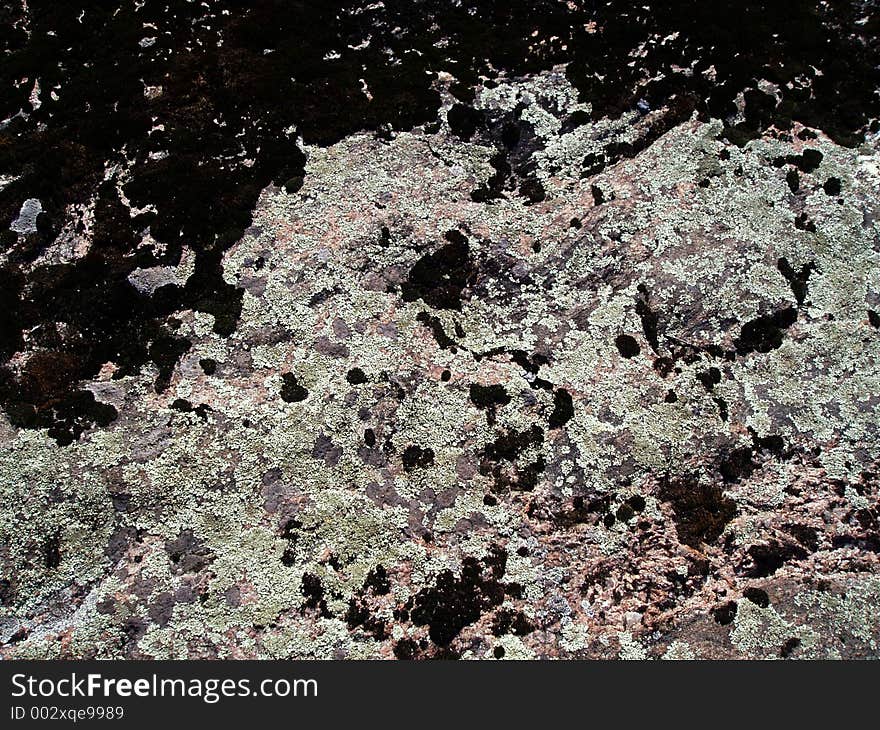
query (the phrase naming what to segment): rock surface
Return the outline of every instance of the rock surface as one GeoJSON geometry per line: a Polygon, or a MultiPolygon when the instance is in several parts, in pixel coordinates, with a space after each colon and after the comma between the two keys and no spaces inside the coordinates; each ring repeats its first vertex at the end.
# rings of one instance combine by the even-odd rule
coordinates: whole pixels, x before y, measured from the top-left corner
{"type": "Polygon", "coordinates": [[[339,15],[307,3],[139,2],[112,16],[98,4],[29,2],[2,9],[0,133],[0,496],[0,658],[846,658],[878,656],[880,581],[880,116],[877,3],[721,3],[648,3],[638,10],[556,2],[352,2],[339,15]]]}

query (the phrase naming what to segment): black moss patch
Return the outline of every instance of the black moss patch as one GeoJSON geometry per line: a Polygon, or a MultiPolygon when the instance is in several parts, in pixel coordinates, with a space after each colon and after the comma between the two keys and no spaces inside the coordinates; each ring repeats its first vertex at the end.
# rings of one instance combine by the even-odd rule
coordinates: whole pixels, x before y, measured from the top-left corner
{"type": "Polygon", "coordinates": [[[328,609],[324,595],[324,588],[322,582],[319,577],[311,573],[307,572],[303,574],[300,590],[305,599],[303,606],[303,610],[310,609],[317,610],[323,618],[332,618],[332,614],[328,609]]]}
{"type": "Polygon", "coordinates": [[[722,378],[721,371],[712,365],[708,370],[697,373],[696,377],[701,383],[703,385],[707,392],[711,392],[714,388],[715,385],[720,384],[722,378]]]}
{"type": "Polygon", "coordinates": [[[449,337],[446,333],[441,320],[437,317],[423,311],[417,315],[417,321],[429,328],[436,342],[441,349],[455,350],[456,346],[456,341],[449,337]]]}
{"type": "Polygon", "coordinates": [[[439,309],[461,310],[463,291],[474,278],[476,270],[467,239],[457,231],[452,230],[446,233],[447,244],[419,259],[409,272],[407,280],[401,285],[403,301],[411,302],[421,298],[429,306],[439,309]]]}
{"type": "Polygon", "coordinates": [[[660,320],[658,312],[651,308],[649,301],[650,293],[645,283],[638,286],[639,297],[636,302],[636,312],[640,319],[645,337],[655,354],[660,354],[658,334],[660,320]]]}
{"type": "Polygon", "coordinates": [[[786,659],[792,656],[801,645],[801,640],[796,637],[791,637],[785,641],[780,649],[779,654],[781,658],[786,659]]]}
{"type": "Polygon", "coordinates": [[[44,564],[47,569],[53,569],[59,567],[62,561],[61,544],[60,534],[56,533],[45,540],[43,547],[43,556],[44,564]]]}
{"type": "Polygon", "coordinates": [[[489,161],[494,171],[490,178],[471,193],[471,199],[476,202],[488,203],[514,195],[522,196],[526,205],[540,202],[546,198],[546,192],[536,174],[537,164],[533,158],[534,153],[544,147],[537,137],[533,125],[522,118],[523,106],[519,106],[512,111],[487,115],[483,144],[494,147],[495,151],[489,161]]]}
{"type": "Polygon", "coordinates": [[[211,376],[215,374],[217,369],[217,363],[214,359],[208,358],[204,358],[199,361],[201,367],[203,371],[206,375],[211,376]]]}
{"type": "Polygon", "coordinates": [[[797,542],[810,552],[815,552],[819,546],[819,533],[817,529],[807,525],[795,524],[785,525],[786,532],[797,540],[797,542]]]}
{"type": "Polygon", "coordinates": [[[494,636],[499,637],[509,633],[518,636],[525,636],[534,631],[535,627],[533,623],[523,612],[510,609],[500,609],[495,615],[493,619],[491,631],[494,636]]]}
{"type": "Polygon", "coordinates": [[[417,642],[412,639],[404,638],[395,643],[393,650],[395,658],[399,660],[411,660],[416,659],[419,652],[419,646],[417,642]]]}
{"type": "Polygon", "coordinates": [[[621,356],[628,359],[637,356],[640,352],[640,347],[637,341],[632,336],[625,334],[620,334],[615,339],[615,344],[621,356]]]}
{"type": "Polygon", "coordinates": [[[799,306],[803,304],[807,294],[809,277],[816,269],[815,262],[810,262],[801,266],[800,271],[795,271],[786,258],[779,258],[777,265],[778,269],[788,282],[799,306]]]}
{"type": "Polygon", "coordinates": [[[796,229],[813,233],[817,232],[817,228],[815,224],[806,213],[801,213],[796,216],[794,223],[796,229]]]}
{"type": "Polygon", "coordinates": [[[283,383],[280,392],[281,399],[287,402],[299,402],[304,401],[308,396],[308,390],[299,384],[294,374],[290,373],[286,373],[282,375],[283,383]]]}
{"type": "Polygon", "coordinates": [[[377,595],[386,595],[391,591],[391,586],[386,569],[380,564],[369,572],[364,584],[364,590],[368,589],[377,595]]]}
{"type": "Polygon", "coordinates": [[[410,616],[415,625],[428,625],[429,635],[434,643],[442,647],[448,646],[465,627],[478,621],[484,613],[502,604],[505,598],[505,584],[499,581],[503,577],[506,552],[497,548],[482,566],[474,557],[464,558],[459,576],[447,569],[438,575],[433,586],[422,589],[416,596],[410,616]]]}
{"type": "Polygon", "coordinates": [[[429,448],[423,448],[417,445],[410,445],[405,448],[402,455],[402,462],[405,471],[412,471],[418,468],[424,468],[433,464],[435,455],[433,450],[429,448]]]}
{"type": "Polygon", "coordinates": [[[785,157],[779,157],[774,160],[774,165],[781,167],[787,163],[794,166],[803,173],[809,174],[818,169],[824,157],[820,151],[811,148],[807,148],[799,155],[789,155],[785,157]]]}
{"type": "Polygon", "coordinates": [[[753,460],[753,451],[751,447],[741,447],[732,450],[721,460],[719,469],[723,477],[726,482],[736,482],[749,478],[757,466],[753,460]]]}
{"type": "Polygon", "coordinates": [[[485,386],[477,384],[471,384],[469,388],[469,395],[471,402],[479,408],[487,411],[487,416],[490,423],[494,422],[494,415],[496,407],[510,404],[511,398],[502,385],[496,384],[485,386]]]}
{"type": "Polygon", "coordinates": [[[839,178],[833,177],[829,177],[823,185],[823,189],[826,194],[833,197],[840,196],[842,189],[842,184],[839,178]]]}
{"type": "Polygon", "coordinates": [[[572,397],[568,391],[563,388],[559,388],[554,391],[554,407],[548,421],[548,429],[555,429],[560,428],[574,417],[574,410],[572,397]]]}
{"type": "Polygon", "coordinates": [[[179,398],[173,401],[170,406],[174,410],[185,413],[194,413],[204,421],[207,421],[208,416],[208,412],[212,410],[209,405],[203,404],[194,407],[191,402],[185,399],[179,398]]]}
{"type": "Polygon", "coordinates": [[[737,605],[735,601],[730,601],[719,606],[714,607],[711,612],[715,621],[721,625],[728,625],[732,623],[737,613],[737,605]]]}
{"type": "Polygon", "coordinates": [[[740,568],[740,572],[747,577],[758,578],[772,575],[787,562],[793,559],[802,559],[807,557],[807,551],[799,545],[793,544],[785,544],[775,541],[771,541],[766,544],[753,545],[747,551],[748,558],[740,568]]]}
{"type": "Polygon", "coordinates": [[[524,458],[525,452],[531,448],[537,450],[544,443],[544,430],[534,424],[530,429],[519,431],[512,429],[505,430],[481,450],[479,468],[481,474],[494,477],[494,490],[501,492],[513,491],[531,491],[537,486],[538,480],[546,465],[544,458],[540,455],[530,460],[524,458]]]}
{"type": "Polygon", "coordinates": [[[673,512],[677,534],[681,542],[697,549],[704,543],[710,544],[717,540],[726,526],[736,514],[736,503],[731,499],[724,496],[720,487],[715,484],[702,484],[696,478],[681,476],[683,477],[666,477],[661,483],[658,490],[660,498],[670,503],[673,512]]]}
{"type": "Polygon", "coordinates": [[[387,638],[387,623],[384,619],[376,617],[372,614],[364,601],[354,598],[349,600],[349,605],[345,616],[345,620],[350,630],[360,628],[378,641],[382,641],[387,638]]]}
{"type": "Polygon", "coordinates": [[[762,608],[767,608],[770,604],[769,596],[765,590],[754,587],[748,587],[743,592],[743,597],[762,608]]]}
{"type": "Polygon", "coordinates": [[[785,460],[791,456],[793,452],[786,451],[784,439],[776,434],[770,434],[764,437],[759,436],[751,427],[749,431],[752,439],[752,445],[734,448],[725,453],[720,460],[719,470],[725,482],[730,483],[748,479],[759,465],[754,459],[762,456],[785,460]]]}
{"type": "Polygon", "coordinates": [[[758,317],[744,324],[741,329],[740,336],[734,342],[738,354],[745,355],[753,352],[766,353],[778,348],[782,345],[785,330],[797,320],[797,310],[789,307],[771,314],[758,317]]]}
{"type": "Polygon", "coordinates": [[[348,370],[346,377],[347,382],[352,385],[360,385],[368,382],[368,378],[362,369],[358,367],[348,370]]]}

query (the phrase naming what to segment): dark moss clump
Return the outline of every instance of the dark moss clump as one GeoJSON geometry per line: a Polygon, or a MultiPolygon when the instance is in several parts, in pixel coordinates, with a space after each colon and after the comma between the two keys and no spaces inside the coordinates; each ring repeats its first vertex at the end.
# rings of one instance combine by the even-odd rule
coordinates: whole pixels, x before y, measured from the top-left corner
{"type": "Polygon", "coordinates": [[[303,574],[300,591],[306,600],[304,601],[303,609],[317,609],[323,618],[332,618],[332,615],[328,609],[324,596],[324,588],[322,582],[318,576],[307,572],[303,574]]]}
{"type": "Polygon", "coordinates": [[[411,445],[406,447],[402,455],[402,461],[404,470],[411,471],[417,468],[424,468],[433,464],[435,455],[433,450],[429,448],[423,448],[417,445],[411,445]]]}
{"type": "Polygon", "coordinates": [[[403,301],[411,302],[421,299],[430,306],[439,309],[461,310],[464,289],[475,277],[476,271],[467,240],[459,231],[451,230],[445,234],[448,243],[434,252],[425,255],[417,261],[410,271],[407,279],[401,286],[403,301]]]}
{"type": "Polygon", "coordinates": [[[217,369],[217,363],[214,359],[210,358],[204,358],[199,361],[201,367],[203,371],[206,375],[211,376],[215,374],[217,369]]]}
{"type": "Polygon", "coordinates": [[[281,398],[286,402],[299,402],[304,401],[308,396],[308,390],[299,384],[295,376],[291,373],[286,373],[282,375],[283,382],[280,393],[281,398]]]}
{"type": "Polygon", "coordinates": [[[640,347],[637,341],[632,336],[625,334],[621,334],[615,338],[615,344],[621,356],[628,359],[637,356],[640,352],[640,347]]]}
{"type": "Polygon", "coordinates": [[[559,388],[554,391],[554,407],[548,421],[548,428],[553,429],[560,428],[574,417],[573,399],[569,392],[563,388],[559,388]]]}
{"type": "Polygon", "coordinates": [[[745,355],[753,352],[766,353],[779,348],[782,344],[785,330],[797,320],[797,310],[789,307],[771,314],[758,317],[744,324],[741,329],[740,336],[734,342],[738,354],[745,355]]]}
{"type": "Polygon", "coordinates": [[[346,377],[347,382],[352,385],[357,385],[367,383],[368,379],[363,370],[359,366],[348,370],[346,377]]]}
{"type": "Polygon", "coordinates": [[[735,601],[729,601],[712,609],[711,612],[716,622],[722,625],[728,625],[733,622],[737,612],[737,605],[735,601]]]}
{"type": "Polygon", "coordinates": [[[704,543],[712,543],[720,536],[726,526],[736,514],[736,503],[731,499],[724,496],[722,490],[716,484],[704,484],[690,476],[671,477],[667,476],[659,485],[659,497],[671,504],[677,533],[681,542],[697,549],[704,543]]]}
{"type": "Polygon", "coordinates": [[[509,490],[522,491],[530,491],[537,486],[539,476],[544,470],[546,465],[543,456],[538,456],[534,460],[523,465],[519,463],[521,456],[531,447],[540,447],[544,440],[544,430],[534,424],[530,429],[519,431],[512,429],[503,430],[494,441],[487,444],[481,451],[479,470],[482,475],[493,475],[496,491],[505,492],[509,490]]]}
{"type": "Polygon", "coordinates": [[[499,575],[497,559],[487,560],[486,571],[475,558],[469,557],[463,561],[460,576],[448,570],[442,572],[437,576],[434,586],[422,589],[417,595],[410,615],[415,625],[428,625],[430,640],[443,647],[448,646],[464,627],[477,622],[486,611],[501,605],[505,596],[505,585],[499,581],[503,574],[503,564],[499,575]]]}
{"type": "Polygon", "coordinates": [[[748,587],[743,592],[743,597],[762,608],[768,607],[770,603],[769,597],[766,591],[762,589],[754,587],[748,587]]]}
{"type": "Polygon", "coordinates": [[[483,409],[510,403],[511,398],[502,385],[496,384],[488,386],[484,386],[477,384],[471,384],[469,389],[470,401],[479,408],[483,409]]]}

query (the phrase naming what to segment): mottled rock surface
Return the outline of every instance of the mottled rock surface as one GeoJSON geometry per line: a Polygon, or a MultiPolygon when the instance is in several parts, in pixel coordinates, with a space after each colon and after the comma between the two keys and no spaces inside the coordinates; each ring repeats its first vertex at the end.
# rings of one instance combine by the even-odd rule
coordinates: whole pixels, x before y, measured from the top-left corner
{"type": "Polygon", "coordinates": [[[880,124],[880,10],[872,3],[626,3],[353,2],[337,13],[324,3],[138,2],[111,13],[100,4],[27,1],[0,10],[0,473],[0,658],[864,658],[880,654],[880,124]]]}

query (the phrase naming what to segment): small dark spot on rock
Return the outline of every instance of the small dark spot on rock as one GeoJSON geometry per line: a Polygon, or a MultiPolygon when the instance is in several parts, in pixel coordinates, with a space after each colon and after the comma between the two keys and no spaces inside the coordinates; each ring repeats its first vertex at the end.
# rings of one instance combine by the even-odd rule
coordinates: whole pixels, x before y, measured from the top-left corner
{"type": "Polygon", "coordinates": [[[202,369],[205,374],[210,376],[215,374],[217,368],[217,364],[215,360],[210,358],[204,358],[199,361],[200,365],[202,369]]]}
{"type": "Polygon", "coordinates": [[[788,544],[784,545],[772,539],[768,544],[753,545],[746,551],[751,560],[751,565],[746,565],[742,571],[745,576],[756,578],[766,577],[772,575],[787,562],[792,559],[801,559],[807,556],[807,552],[801,546],[788,544]]]}
{"type": "Polygon", "coordinates": [[[789,307],[768,315],[760,316],[744,324],[741,329],[740,336],[733,341],[737,351],[740,355],[746,355],[752,352],[766,353],[779,348],[782,344],[784,330],[791,326],[797,320],[797,310],[789,307]]]}
{"type": "Polygon", "coordinates": [[[646,502],[645,498],[640,495],[633,495],[627,499],[627,503],[636,513],[640,513],[644,510],[646,506],[646,502]]]}
{"type": "Polygon", "coordinates": [[[59,567],[62,559],[60,546],[61,547],[60,533],[56,533],[45,540],[43,548],[44,564],[47,569],[53,569],[59,567]]]}
{"type": "Polygon", "coordinates": [[[461,310],[463,290],[470,282],[476,273],[467,238],[458,231],[450,229],[445,236],[449,243],[432,253],[426,254],[416,262],[410,271],[407,279],[401,286],[403,301],[412,302],[420,298],[428,305],[437,309],[461,310]]]}
{"type": "Polygon", "coordinates": [[[393,652],[396,659],[401,660],[412,660],[416,657],[419,648],[417,643],[413,639],[405,638],[399,641],[394,645],[393,652]]]}
{"type": "Polygon", "coordinates": [[[732,450],[729,454],[722,459],[720,463],[720,471],[723,477],[726,482],[738,482],[744,478],[747,479],[753,472],[756,466],[752,460],[753,452],[752,447],[741,447],[732,450]]]}
{"type": "Polygon", "coordinates": [[[736,501],[724,496],[720,487],[713,483],[702,483],[693,477],[666,477],[661,483],[658,491],[661,499],[668,501],[672,508],[679,540],[690,547],[699,548],[702,543],[712,543],[720,536],[725,527],[736,514],[736,501]]]}
{"type": "Polygon", "coordinates": [[[511,402],[511,398],[502,385],[496,384],[485,386],[477,384],[471,384],[469,388],[470,399],[477,407],[482,409],[505,405],[511,402]]]}
{"type": "Polygon", "coordinates": [[[710,392],[713,390],[714,386],[720,383],[722,379],[721,373],[719,369],[713,366],[706,371],[696,374],[697,379],[701,382],[705,389],[710,392]]]}
{"type": "Polygon", "coordinates": [[[615,342],[617,348],[621,356],[628,359],[640,354],[640,346],[633,336],[622,334],[616,337],[615,342]]]}
{"type": "Polygon", "coordinates": [[[840,195],[842,187],[840,179],[835,177],[831,177],[823,184],[823,189],[826,194],[833,197],[840,195]]]}
{"type": "Polygon", "coordinates": [[[743,592],[743,597],[762,608],[768,607],[770,603],[769,597],[766,591],[762,589],[754,587],[748,587],[743,592]]]}
{"type": "Polygon", "coordinates": [[[354,367],[347,372],[346,379],[349,384],[356,385],[367,383],[368,379],[363,370],[359,367],[354,367]]]}
{"type": "Polygon", "coordinates": [[[780,650],[780,658],[788,658],[801,646],[801,640],[796,637],[790,637],[783,645],[780,650]]]}
{"type": "Polygon", "coordinates": [[[790,287],[798,305],[802,305],[806,297],[808,286],[808,279],[816,267],[814,262],[810,262],[801,266],[800,271],[795,271],[786,258],[782,256],[777,263],[777,268],[789,283],[790,287]]]}
{"type": "Polygon", "coordinates": [[[417,468],[424,468],[433,464],[435,455],[432,449],[428,448],[423,448],[417,445],[410,445],[405,448],[402,457],[403,468],[407,471],[411,471],[417,468]]]}
{"type": "Polygon", "coordinates": [[[364,586],[372,590],[377,595],[387,595],[391,589],[390,583],[386,569],[380,563],[368,573],[364,586]]]}
{"type": "Polygon", "coordinates": [[[305,400],[308,395],[308,391],[298,383],[294,374],[285,372],[282,376],[283,383],[280,392],[281,399],[287,402],[300,402],[305,400]]]}
{"type": "Polygon", "coordinates": [[[571,395],[564,388],[559,388],[554,391],[554,408],[548,420],[548,428],[553,429],[560,428],[566,423],[572,419],[574,415],[573,401],[571,395]]]}
{"type": "Polygon", "coordinates": [[[713,608],[711,612],[716,622],[722,625],[728,625],[733,622],[737,612],[737,605],[735,601],[729,601],[729,602],[713,608]]]}

